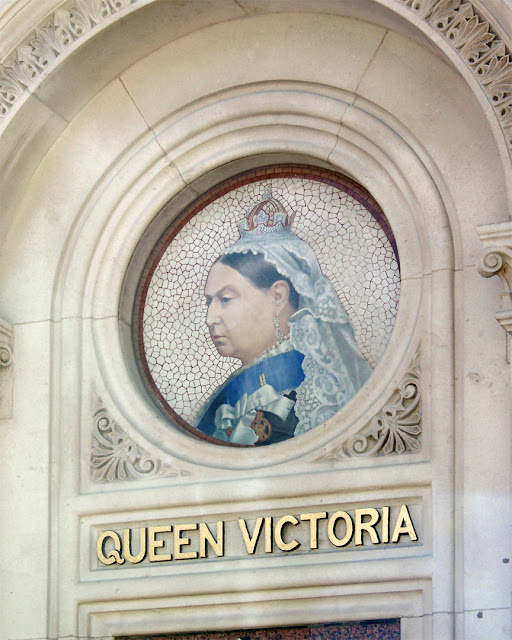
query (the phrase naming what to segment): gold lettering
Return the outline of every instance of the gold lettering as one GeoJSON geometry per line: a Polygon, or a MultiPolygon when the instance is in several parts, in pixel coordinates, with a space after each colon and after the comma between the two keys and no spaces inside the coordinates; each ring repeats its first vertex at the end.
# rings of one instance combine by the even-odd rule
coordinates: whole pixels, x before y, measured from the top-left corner
{"type": "Polygon", "coordinates": [[[299,522],[295,516],[289,515],[285,515],[276,523],[275,530],[275,538],[278,548],[284,551],[291,551],[301,545],[297,540],[293,539],[288,543],[284,542],[282,535],[282,530],[286,524],[297,525],[299,522]]]}
{"type": "Polygon", "coordinates": [[[328,538],[332,544],[338,547],[342,547],[348,544],[352,538],[354,527],[352,519],[348,513],[344,511],[338,511],[332,515],[328,522],[328,538]],[[340,539],[336,536],[335,531],[337,523],[341,519],[345,520],[346,527],[346,532],[344,537],[340,539]]]}
{"type": "Polygon", "coordinates": [[[121,550],[121,540],[118,534],[114,531],[108,530],[101,533],[97,540],[96,547],[97,558],[105,565],[111,565],[115,563],[120,564],[124,564],[124,558],[122,558],[120,554],[121,550]],[[104,544],[107,538],[111,538],[114,542],[114,549],[109,551],[105,557],[104,544]]]}
{"type": "Polygon", "coordinates": [[[256,522],[253,533],[252,538],[249,534],[246,521],[243,519],[238,520],[241,531],[248,554],[254,554],[258,539],[262,529],[263,519],[262,517],[259,517],[256,522]]]}
{"type": "Polygon", "coordinates": [[[382,543],[389,543],[389,519],[390,507],[384,506],[382,508],[382,512],[381,521],[382,523],[381,540],[382,543]]]}
{"type": "Polygon", "coordinates": [[[218,557],[224,557],[224,521],[217,521],[217,541],[213,536],[206,523],[202,522],[199,524],[200,544],[200,558],[207,558],[207,548],[206,543],[208,542],[218,557]]]}
{"type": "Polygon", "coordinates": [[[379,538],[374,526],[378,522],[380,515],[376,509],[372,508],[364,508],[362,509],[356,509],[355,518],[355,545],[363,545],[362,534],[363,530],[368,532],[370,536],[372,544],[379,544],[379,538]],[[369,521],[363,521],[363,516],[369,516],[369,521]]]}
{"type": "Polygon", "coordinates": [[[172,554],[157,554],[156,549],[164,547],[164,540],[156,540],[156,535],[160,533],[168,533],[172,531],[172,525],[164,525],[160,526],[148,527],[148,543],[147,543],[149,559],[150,562],[168,561],[172,560],[172,554]]]}
{"type": "Polygon", "coordinates": [[[265,531],[264,529],[265,537],[265,553],[272,553],[272,517],[265,517],[265,531]]]}
{"type": "Polygon", "coordinates": [[[310,521],[310,549],[318,549],[318,520],[327,518],[327,512],[317,512],[315,513],[308,513],[299,515],[302,521],[310,521]]]}
{"type": "Polygon", "coordinates": [[[182,552],[181,547],[191,544],[191,540],[186,536],[181,536],[182,532],[197,530],[198,525],[196,523],[192,524],[183,524],[174,526],[174,560],[190,559],[194,559],[198,557],[197,551],[190,551],[182,552]]]}
{"type": "Polygon", "coordinates": [[[395,543],[399,541],[400,535],[405,534],[409,535],[409,536],[412,541],[416,541],[418,538],[413,525],[408,509],[406,505],[401,505],[400,511],[396,522],[391,541],[395,543]]]}
{"type": "Polygon", "coordinates": [[[145,558],[147,549],[146,540],[146,529],[143,527],[139,529],[139,553],[135,556],[132,555],[131,550],[131,538],[132,530],[128,528],[123,530],[123,550],[125,559],[129,562],[135,564],[142,562],[145,558]]]}

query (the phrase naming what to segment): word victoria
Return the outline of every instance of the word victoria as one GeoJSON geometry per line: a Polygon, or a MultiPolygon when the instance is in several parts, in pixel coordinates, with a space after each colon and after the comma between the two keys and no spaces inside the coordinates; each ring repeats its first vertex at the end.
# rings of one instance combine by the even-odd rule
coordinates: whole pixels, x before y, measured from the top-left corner
{"type": "MultiPolygon", "coordinates": [[[[319,549],[319,539],[327,546],[341,547],[398,543],[403,535],[416,542],[418,537],[407,505],[401,505],[399,509],[388,507],[355,509],[352,516],[347,511],[303,513],[299,516],[285,515],[278,519],[268,516],[258,518],[250,524],[244,519],[239,519],[233,533],[237,533],[236,547],[251,555],[258,551],[272,553],[277,549],[284,552],[291,552],[300,548],[307,551],[319,549]]],[[[111,530],[102,532],[97,538],[96,555],[103,566],[128,563],[137,564],[147,559],[150,563],[206,558],[213,553],[217,557],[225,556],[226,523],[221,520],[212,525],[203,522],[195,523],[141,527],[137,529],[125,528],[121,533],[111,530]]]]}

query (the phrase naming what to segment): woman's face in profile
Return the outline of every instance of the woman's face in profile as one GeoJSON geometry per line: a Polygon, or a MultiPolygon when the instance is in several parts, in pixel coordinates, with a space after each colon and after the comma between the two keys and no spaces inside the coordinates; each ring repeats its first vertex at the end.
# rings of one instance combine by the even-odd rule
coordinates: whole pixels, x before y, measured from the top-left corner
{"type": "Polygon", "coordinates": [[[273,300],[270,291],[257,288],[244,276],[230,266],[217,262],[213,266],[209,273],[205,288],[205,293],[207,308],[206,322],[213,342],[219,354],[226,357],[240,358],[243,366],[249,364],[275,343],[274,314],[273,300]]]}

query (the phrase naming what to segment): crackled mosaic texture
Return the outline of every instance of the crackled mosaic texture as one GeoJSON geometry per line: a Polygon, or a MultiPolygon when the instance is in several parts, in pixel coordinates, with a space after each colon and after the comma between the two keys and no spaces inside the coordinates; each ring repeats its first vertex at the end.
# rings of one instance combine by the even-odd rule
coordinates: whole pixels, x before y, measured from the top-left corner
{"type": "Polygon", "coordinates": [[[147,293],[143,315],[143,342],[148,367],[155,384],[170,406],[187,422],[192,423],[198,410],[214,391],[240,365],[238,360],[220,356],[211,340],[205,323],[206,311],[204,289],[209,270],[221,251],[239,239],[237,224],[255,204],[262,200],[270,186],[273,194],[295,217],[291,229],[313,249],[324,273],[330,280],[350,318],[360,350],[372,367],[376,366],[389,340],[396,316],[400,289],[399,267],[390,241],[374,216],[354,198],[335,186],[303,177],[278,177],[265,179],[238,187],[206,206],[181,229],[164,252],[153,274],[147,293]]]}

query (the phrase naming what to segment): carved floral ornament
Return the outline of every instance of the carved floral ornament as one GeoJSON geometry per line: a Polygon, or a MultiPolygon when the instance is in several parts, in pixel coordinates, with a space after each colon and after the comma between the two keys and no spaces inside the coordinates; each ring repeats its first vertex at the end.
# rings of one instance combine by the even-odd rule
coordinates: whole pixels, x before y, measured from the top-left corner
{"type": "MultiPolygon", "coordinates": [[[[505,137],[509,151],[512,155],[512,70],[511,49],[494,25],[470,0],[393,0],[418,16],[445,39],[469,68],[489,99],[505,137]]],[[[136,4],[141,0],[73,0],[63,4],[0,64],[0,122],[7,117],[17,102],[25,96],[46,70],[56,66],[76,42],[113,21],[117,14],[136,4]]]]}
{"type": "MultiPolygon", "coordinates": [[[[364,428],[341,445],[317,458],[314,462],[322,462],[365,457],[383,456],[417,452],[421,450],[422,419],[421,412],[421,401],[422,397],[420,356],[418,352],[396,390],[382,408],[364,428]]],[[[164,463],[144,450],[113,420],[100,398],[96,395],[94,407],[91,456],[90,457],[90,478],[95,483],[115,482],[126,480],[153,478],[172,477],[189,474],[164,463]]]]}
{"type": "Polygon", "coordinates": [[[137,444],[133,440],[115,421],[110,415],[100,397],[96,395],[94,403],[92,442],[90,461],[90,477],[93,482],[99,483],[138,479],[146,479],[162,477],[172,477],[186,474],[162,462],[162,461],[150,454],[137,444]]]}
{"type": "Polygon", "coordinates": [[[59,59],[74,43],[99,26],[111,21],[114,16],[131,5],[136,4],[138,0],[73,0],[62,5],[35,30],[0,66],[0,119],[6,117],[17,102],[39,78],[44,71],[56,65],[59,59]]]}
{"type": "Polygon", "coordinates": [[[421,404],[422,396],[420,354],[418,352],[399,385],[388,401],[369,423],[355,435],[339,446],[317,458],[314,462],[320,462],[353,458],[368,457],[417,452],[421,450],[422,419],[421,412],[421,404]]]}
{"type": "Polygon", "coordinates": [[[11,324],[0,318],[0,420],[12,417],[13,395],[13,381],[14,375],[12,363],[13,363],[13,344],[14,330],[11,324]]]}

